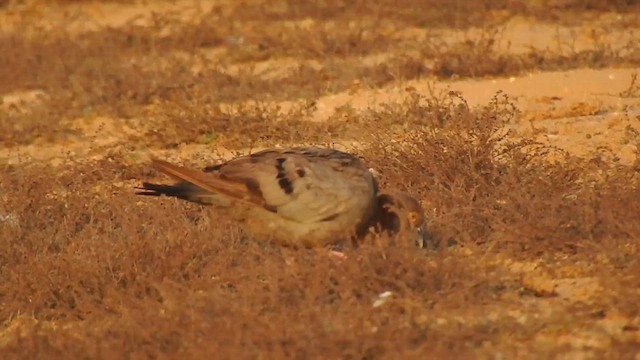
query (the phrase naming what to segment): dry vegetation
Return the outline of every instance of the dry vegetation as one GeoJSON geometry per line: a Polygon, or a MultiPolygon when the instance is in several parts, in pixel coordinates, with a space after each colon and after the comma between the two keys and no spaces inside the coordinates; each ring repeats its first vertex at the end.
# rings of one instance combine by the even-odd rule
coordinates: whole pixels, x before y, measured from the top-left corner
{"type": "MultiPolygon", "coordinates": [[[[342,1],[215,4],[189,18],[158,12],[147,21],[94,28],[73,27],[80,11],[105,4],[87,1],[0,1],[0,15],[10,23],[0,34],[0,145],[0,358],[347,358],[540,358],[557,357],[633,359],[640,350],[640,132],[640,116],[625,114],[624,142],[636,151],[629,163],[618,162],[615,150],[600,146],[584,157],[513,131],[522,114],[509,96],[497,93],[489,103],[473,108],[458,92],[435,90],[425,94],[407,86],[403,101],[365,110],[341,106],[325,121],[310,121],[322,97],[407,85],[409,81],[516,76],[534,71],[639,66],[640,46],[636,36],[615,45],[595,35],[587,48],[573,44],[505,52],[502,25],[517,17],[566,26],[598,25],[604,12],[623,19],[595,29],[594,33],[639,31],[638,6],[633,0],[547,1],[342,1]],[[133,195],[133,186],[156,175],[145,162],[148,151],[201,167],[221,155],[257,147],[302,143],[351,146],[382,174],[383,185],[404,188],[421,198],[434,239],[426,250],[379,242],[346,250],[347,260],[335,260],[320,250],[289,249],[256,242],[238,226],[213,210],[166,199],[141,199],[133,195]],[[456,29],[465,32],[462,39],[445,39],[440,35],[456,29]],[[393,294],[385,300],[378,297],[387,290],[393,294]]],[[[626,90],[614,95],[632,101],[638,97],[637,73],[626,90]]],[[[159,8],[172,2],[156,1],[159,8]]]]}

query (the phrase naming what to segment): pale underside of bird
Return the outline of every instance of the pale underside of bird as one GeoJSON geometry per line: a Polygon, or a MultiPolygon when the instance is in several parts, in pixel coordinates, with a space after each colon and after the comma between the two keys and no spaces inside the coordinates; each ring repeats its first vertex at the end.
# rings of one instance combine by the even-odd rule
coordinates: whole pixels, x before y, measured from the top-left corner
{"type": "Polygon", "coordinates": [[[379,193],[376,178],[358,157],[333,149],[309,147],[296,147],[284,149],[268,149],[199,170],[174,165],[163,160],[153,159],[153,164],[157,169],[179,181],[171,186],[144,182],[138,194],[155,196],[166,195],[206,205],[213,205],[230,213],[231,217],[243,224],[254,237],[286,245],[310,247],[328,245],[343,240],[354,240],[361,239],[374,230],[394,236],[407,236],[421,246],[424,241],[424,213],[417,200],[405,193],[397,191],[379,193]]]}

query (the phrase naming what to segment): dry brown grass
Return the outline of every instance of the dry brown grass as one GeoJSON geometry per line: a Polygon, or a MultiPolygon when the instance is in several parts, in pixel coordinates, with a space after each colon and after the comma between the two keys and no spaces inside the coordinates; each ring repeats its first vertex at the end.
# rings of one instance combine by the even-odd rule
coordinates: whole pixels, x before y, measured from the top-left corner
{"type": "Polygon", "coordinates": [[[434,231],[442,225],[443,238],[484,243],[490,242],[492,247],[508,247],[518,249],[536,257],[551,250],[574,252],[580,247],[587,246],[585,240],[603,241],[607,238],[622,239],[635,239],[640,231],[639,224],[632,219],[638,210],[638,203],[621,199],[639,199],[637,167],[615,167],[596,157],[586,160],[573,157],[559,150],[545,146],[527,138],[514,140],[505,129],[517,112],[506,96],[496,96],[491,104],[471,112],[466,103],[454,93],[432,98],[425,98],[415,95],[400,106],[389,107],[387,111],[370,113],[370,123],[380,124],[391,117],[397,123],[418,126],[400,145],[388,146],[393,136],[376,134],[373,149],[382,173],[401,167],[403,174],[412,174],[408,180],[405,175],[391,183],[396,186],[410,184],[410,189],[428,199],[428,208],[434,209],[434,231]],[[556,161],[552,163],[548,160],[550,154],[555,155],[556,161]],[[523,243],[523,237],[532,240],[523,243]]]}
{"type": "MultiPolygon", "coordinates": [[[[2,301],[0,316],[5,322],[3,353],[19,357],[114,357],[137,356],[201,357],[215,355],[225,357],[317,357],[375,358],[420,357],[427,353],[440,357],[485,355],[497,351],[530,351],[551,357],[568,349],[560,346],[539,350],[532,336],[548,326],[586,327],[614,301],[617,312],[638,319],[636,302],[638,259],[640,181],[636,169],[566,157],[554,164],[545,160],[549,150],[529,140],[510,140],[501,134],[502,125],[512,120],[514,109],[501,96],[485,107],[471,112],[462,99],[452,95],[424,98],[416,96],[404,103],[362,116],[361,132],[373,123],[390,130],[408,123],[411,131],[403,143],[393,143],[378,132],[370,134],[379,140],[361,152],[367,161],[382,172],[385,184],[404,186],[427,201],[434,241],[430,251],[370,244],[347,250],[348,260],[336,261],[322,252],[282,248],[256,242],[214,211],[172,200],[142,201],[131,193],[130,182],[151,176],[145,165],[123,166],[122,160],[69,166],[62,171],[39,165],[4,168],[1,177],[4,216],[12,215],[0,229],[2,253],[0,272],[2,301]],[[550,272],[560,265],[592,261],[580,274],[598,278],[608,292],[598,301],[572,305],[570,313],[556,308],[551,316],[519,322],[502,313],[490,318],[482,314],[536,299],[518,275],[504,270],[499,259],[538,261],[550,272]],[[377,295],[392,290],[394,298],[381,307],[372,307],[377,295]],[[19,323],[19,333],[7,331],[19,323]],[[505,340],[517,341],[517,345],[506,345],[505,340]]],[[[623,355],[638,349],[636,343],[620,336],[614,354],[623,355]]]]}

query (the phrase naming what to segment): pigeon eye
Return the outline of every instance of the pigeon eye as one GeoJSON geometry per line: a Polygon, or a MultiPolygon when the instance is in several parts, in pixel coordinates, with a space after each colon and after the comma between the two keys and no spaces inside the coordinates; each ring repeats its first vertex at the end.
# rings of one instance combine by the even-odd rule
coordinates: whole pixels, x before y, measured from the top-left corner
{"type": "Polygon", "coordinates": [[[418,214],[414,212],[410,212],[409,214],[409,218],[412,224],[415,225],[418,221],[418,214]]]}

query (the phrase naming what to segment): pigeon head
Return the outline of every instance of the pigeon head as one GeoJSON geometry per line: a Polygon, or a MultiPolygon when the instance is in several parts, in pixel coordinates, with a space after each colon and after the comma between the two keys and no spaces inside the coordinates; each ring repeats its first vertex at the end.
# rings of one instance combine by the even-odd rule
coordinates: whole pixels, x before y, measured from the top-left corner
{"type": "Polygon", "coordinates": [[[414,241],[418,247],[425,247],[428,240],[429,236],[426,230],[426,217],[420,203],[414,198],[408,194],[400,191],[391,191],[389,192],[383,192],[378,195],[378,201],[380,210],[378,222],[383,231],[387,232],[393,236],[407,236],[414,241]]]}

